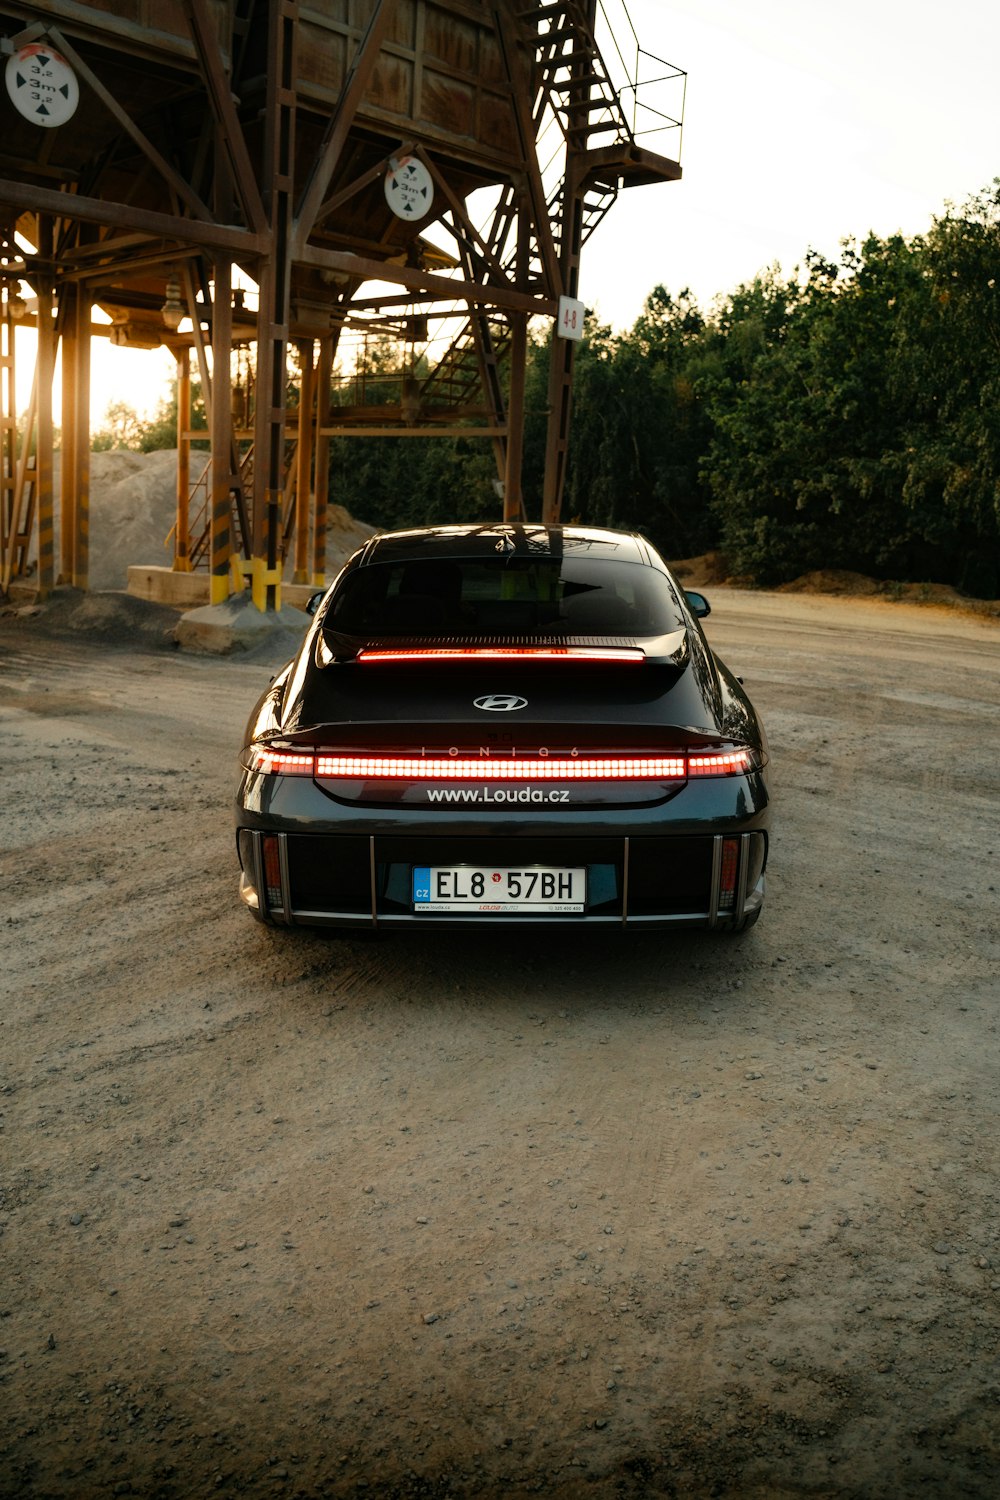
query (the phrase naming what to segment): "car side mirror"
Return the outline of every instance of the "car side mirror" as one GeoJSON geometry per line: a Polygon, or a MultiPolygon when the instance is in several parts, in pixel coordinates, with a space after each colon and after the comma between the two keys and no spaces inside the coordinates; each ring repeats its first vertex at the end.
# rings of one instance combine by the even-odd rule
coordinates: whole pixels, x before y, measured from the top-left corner
{"type": "Polygon", "coordinates": [[[686,590],[685,594],[687,602],[692,611],[697,618],[704,618],[711,614],[711,607],[706,597],[698,591],[686,590]]]}
{"type": "Polygon", "coordinates": [[[305,612],[311,617],[315,615],[324,596],[323,591],[317,591],[310,596],[305,605],[305,612]]]}

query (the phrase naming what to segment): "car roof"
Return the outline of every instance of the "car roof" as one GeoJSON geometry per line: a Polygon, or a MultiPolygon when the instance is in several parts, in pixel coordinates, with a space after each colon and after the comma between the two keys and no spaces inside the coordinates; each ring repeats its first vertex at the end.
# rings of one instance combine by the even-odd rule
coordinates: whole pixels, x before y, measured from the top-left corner
{"type": "Polygon", "coordinates": [[[394,562],[413,559],[495,557],[500,551],[512,555],[559,558],[567,554],[647,564],[651,562],[649,544],[638,534],[604,528],[576,526],[549,526],[539,523],[490,522],[477,524],[428,527],[376,534],[364,547],[359,565],[394,562]]]}

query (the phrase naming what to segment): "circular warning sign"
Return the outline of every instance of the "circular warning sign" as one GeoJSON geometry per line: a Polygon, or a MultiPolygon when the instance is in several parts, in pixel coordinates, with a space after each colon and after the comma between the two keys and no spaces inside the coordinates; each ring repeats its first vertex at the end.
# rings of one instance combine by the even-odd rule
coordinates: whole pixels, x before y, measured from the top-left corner
{"type": "Polygon", "coordinates": [[[430,173],[423,163],[413,157],[402,157],[393,161],[387,172],[385,180],[385,197],[392,211],[402,219],[419,220],[428,213],[433,203],[433,181],[430,173]]]}
{"type": "Polygon", "coordinates": [[[76,77],[66,60],[55,50],[43,44],[32,44],[21,49],[8,59],[5,76],[7,90],[14,105],[25,118],[42,127],[53,128],[66,123],[75,113],[79,100],[79,89],[76,77]]]}

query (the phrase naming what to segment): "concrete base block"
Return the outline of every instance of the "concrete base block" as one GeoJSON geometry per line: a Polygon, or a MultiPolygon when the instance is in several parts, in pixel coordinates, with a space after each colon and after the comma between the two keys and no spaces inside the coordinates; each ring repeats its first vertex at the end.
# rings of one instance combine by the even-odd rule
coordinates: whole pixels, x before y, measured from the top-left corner
{"type": "MultiPolygon", "coordinates": [[[[148,565],[128,565],[128,592],[133,596],[187,610],[210,604],[210,581],[208,573],[203,571],[180,572],[164,566],[148,565]]],[[[310,597],[321,590],[312,585],[283,582],[281,588],[283,606],[290,605],[304,607],[310,597]]],[[[233,599],[244,597],[236,594],[233,599]]]]}
{"type": "Polygon", "coordinates": [[[301,639],[308,622],[305,612],[287,604],[277,611],[261,613],[254,605],[248,591],[216,606],[208,605],[186,611],[176,626],[175,638],[182,649],[200,653],[224,655],[236,652],[251,651],[263,645],[287,645],[290,655],[301,639]]]}

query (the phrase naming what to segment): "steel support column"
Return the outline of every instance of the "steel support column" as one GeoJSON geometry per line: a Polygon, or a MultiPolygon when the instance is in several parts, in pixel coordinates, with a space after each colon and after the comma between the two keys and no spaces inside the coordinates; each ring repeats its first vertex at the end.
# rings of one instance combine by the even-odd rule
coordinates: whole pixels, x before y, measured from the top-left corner
{"type": "MultiPolygon", "coordinates": [[[[572,400],[572,386],[576,341],[559,337],[554,327],[551,341],[548,392],[548,418],[543,489],[542,519],[544,524],[553,525],[560,521],[568,454],[572,400]]],[[[577,298],[582,231],[583,199],[572,174],[567,170],[562,209],[563,223],[561,263],[565,295],[577,298]]]]}
{"type": "Polygon", "coordinates": [[[12,560],[17,527],[16,480],[18,445],[16,391],[16,323],[11,312],[11,299],[15,292],[9,286],[4,289],[3,303],[0,309],[0,415],[0,573],[6,577],[8,548],[12,560]]]}
{"type": "Polygon", "coordinates": [[[326,554],[326,541],[329,487],[329,437],[324,430],[330,423],[330,394],[336,334],[321,337],[317,369],[315,472],[314,489],[314,523],[311,584],[319,589],[325,586],[326,554]]]}
{"type": "Polygon", "coordinates": [[[80,290],[76,305],[76,326],[74,342],[74,356],[76,367],[74,390],[76,408],[74,437],[76,452],[74,465],[76,490],[72,582],[74,587],[87,590],[89,580],[90,458],[91,332],[91,300],[85,285],[80,290]]]}
{"type": "Polygon", "coordinates": [[[191,570],[190,503],[190,460],[191,388],[190,351],[184,347],[176,356],[177,430],[178,461],[176,475],[176,507],[174,571],[187,572],[191,570]]]}
{"type": "Polygon", "coordinates": [[[280,609],[283,477],[286,365],[290,295],[295,121],[296,37],[299,15],[298,0],[272,0],[268,18],[268,53],[269,61],[264,180],[264,201],[271,228],[271,252],[264,266],[259,290],[257,407],[255,414],[254,515],[251,583],[254,603],[261,610],[280,609]]]}
{"type": "Polygon", "coordinates": [[[224,603],[230,595],[230,559],[232,555],[232,421],[231,398],[232,310],[232,267],[228,258],[219,256],[215,259],[212,325],[212,394],[210,427],[211,447],[211,522],[210,601],[212,605],[224,603]]]}
{"type": "Polygon", "coordinates": [[[75,390],[77,376],[76,343],[76,309],[80,294],[77,284],[64,283],[60,295],[61,361],[61,438],[59,494],[59,541],[60,565],[57,577],[57,584],[67,585],[72,582],[77,489],[75,472],[78,448],[76,440],[77,404],[75,390]]]}
{"type": "MultiPolygon", "coordinates": [[[[526,374],[528,341],[528,318],[526,313],[511,311],[507,315],[511,333],[504,481],[504,520],[525,520],[523,494],[523,458],[526,374]]],[[[517,207],[517,248],[516,283],[523,290],[527,277],[530,231],[529,203],[526,194],[520,194],[517,207]]]]}
{"type": "Polygon", "coordinates": [[[40,216],[38,251],[41,266],[37,279],[37,426],[36,471],[38,527],[38,596],[45,599],[55,585],[54,486],[53,479],[54,437],[52,388],[54,375],[57,337],[53,319],[54,283],[51,271],[53,252],[53,222],[49,216],[40,216]]]}
{"type": "Polygon", "coordinates": [[[309,532],[313,446],[315,426],[313,409],[314,393],[314,345],[312,340],[299,340],[296,345],[299,356],[301,373],[296,458],[295,525],[293,583],[301,584],[309,581],[309,532]]]}

